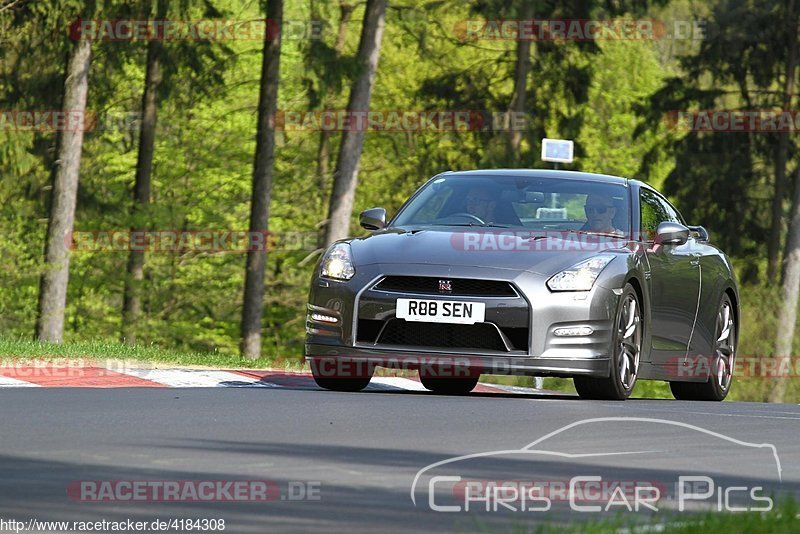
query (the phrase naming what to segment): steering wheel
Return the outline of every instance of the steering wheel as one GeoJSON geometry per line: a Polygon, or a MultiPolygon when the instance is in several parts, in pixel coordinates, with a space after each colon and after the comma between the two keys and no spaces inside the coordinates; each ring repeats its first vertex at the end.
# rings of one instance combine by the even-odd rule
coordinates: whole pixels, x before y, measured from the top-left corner
{"type": "Polygon", "coordinates": [[[455,217],[459,216],[471,219],[481,225],[486,225],[486,222],[484,221],[480,218],[472,214],[464,212],[458,212],[460,213],[455,213],[448,216],[449,217],[455,217]]]}

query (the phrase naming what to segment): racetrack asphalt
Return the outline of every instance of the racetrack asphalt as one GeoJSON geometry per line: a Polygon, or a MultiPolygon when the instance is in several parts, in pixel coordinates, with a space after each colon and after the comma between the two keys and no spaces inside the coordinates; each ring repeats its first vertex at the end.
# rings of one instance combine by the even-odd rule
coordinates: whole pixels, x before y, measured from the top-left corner
{"type": "MultiPolygon", "coordinates": [[[[726,488],[765,487],[765,491],[800,492],[800,406],[726,402],[710,403],[649,400],[618,402],[585,401],[567,395],[482,393],[459,397],[412,391],[377,391],[342,393],[296,388],[105,388],[0,388],[0,519],[70,521],[144,521],[194,518],[225,519],[225,532],[307,531],[468,531],[598,519],[602,514],[573,510],[554,487],[577,476],[601,476],[605,481],[650,482],[666,495],[656,511],[624,512],[634,517],[673,520],[677,512],[674,485],[679,476],[708,476],[715,484],[712,498],[687,501],[690,509],[717,509],[726,488]],[[266,480],[280,489],[281,497],[268,501],[156,502],[151,499],[116,502],[88,502],[73,491],[84,481],[245,481],[266,480]],[[549,488],[550,510],[516,510],[519,501],[487,511],[488,501],[473,501],[471,511],[443,512],[431,510],[431,486],[434,505],[464,506],[463,488],[431,481],[433,476],[461,476],[463,481],[505,481],[536,480],[549,488]],[[526,452],[519,449],[546,436],[526,452]],[[300,498],[300,493],[311,491],[312,498],[300,498]],[[423,470],[435,462],[446,462],[432,469],[423,470]],[[484,454],[450,461],[455,456],[484,454]],[[414,504],[412,486],[418,474],[414,504]]],[[[756,502],[735,489],[729,505],[756,506],[756,502]]],[[[607,502],[601,498],[574,502],[577,506],[607,502]]]]}

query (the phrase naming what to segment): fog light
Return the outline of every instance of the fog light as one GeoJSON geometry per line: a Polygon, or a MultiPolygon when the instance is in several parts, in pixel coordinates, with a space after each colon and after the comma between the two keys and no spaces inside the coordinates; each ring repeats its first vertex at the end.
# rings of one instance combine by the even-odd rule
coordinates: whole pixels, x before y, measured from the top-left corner
{"type": "Polygon", "coordinates": [[[567,328],[558,328],[554,330],[554,335],[559,337],[576,336],[587,336],[593,333],[592,329],[588,327],[571,327],[567,328]]]}
{"type": "Polygon", "coordinates": [[[311,313],[311,318],[315,321],[334,324],[338,323],[338,318],[332,316],[316,313],[311,313]]]}

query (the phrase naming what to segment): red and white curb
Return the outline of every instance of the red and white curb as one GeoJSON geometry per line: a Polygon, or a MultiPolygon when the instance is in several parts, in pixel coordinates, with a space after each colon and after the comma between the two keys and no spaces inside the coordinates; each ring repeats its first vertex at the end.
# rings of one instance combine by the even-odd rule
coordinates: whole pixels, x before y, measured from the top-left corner
{"type": "MultiPolygon", "coordinates": [[[[180,368],[162,369],[123,367],[108,368],[100,366],[82,366],[36,364],[26,365],[0,366],[0,388],[41,387],[89,387],[93,388],[146,387],[194,388],[213,387],[233,388],[250,387],[315,390],[319,389],[309,372],[272,370],[217,370],[180,368]]],[[[428,391],[417,379],[393,376],[374,376],[366,390],[376,391],[428,391]]],[[[479,383],[473,391],[477,393],[543,393],[537,389],[479,383]]]]}

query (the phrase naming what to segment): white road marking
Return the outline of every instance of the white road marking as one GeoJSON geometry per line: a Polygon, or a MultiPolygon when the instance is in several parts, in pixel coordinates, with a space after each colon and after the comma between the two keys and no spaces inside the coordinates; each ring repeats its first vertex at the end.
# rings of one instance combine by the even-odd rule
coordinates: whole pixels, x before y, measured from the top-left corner
{"type": "Polygon", "coordinates": [[[388,386],[402,390],[417,391],[428,391],[420,382],[410,379],[402,377],[373,377],[370,383],[370,386],[375,385],[379,385],[388,386]]]}
{"type": "Polygon", "coordinates": [[[128,368],[117,372],[119,372],[172,387],[180,388],[185,387],[281,387],[275,384],[260,382],[258,378],[222,371],[191,369],[134,369],[128,368]]]}
{"type": "Polygon", "coordinates": [[[777,419],[800,421],[800,414],[796,417],[788,417],[764,415],[743,414],[733,413],[704,412],[680,410],[669,410],[653,408],[644,410],[634,408],[634,410],[650,413],[652,412],[681,414],[706,415],[729,417],[752,418],[777,419]]]}
{"type": "Polygon", "coordinates": [[[40,387],[40,385],[9,377],[0,376],[0,387],[40,387]]]}
{"type": "Polygon", "coordinates": [[[499,384],[481,383],[483,385],[512,393],[531,394],[563,395],[570,395],[569,393],[552,391],[521,386],[515,386],[499,384]]]}

